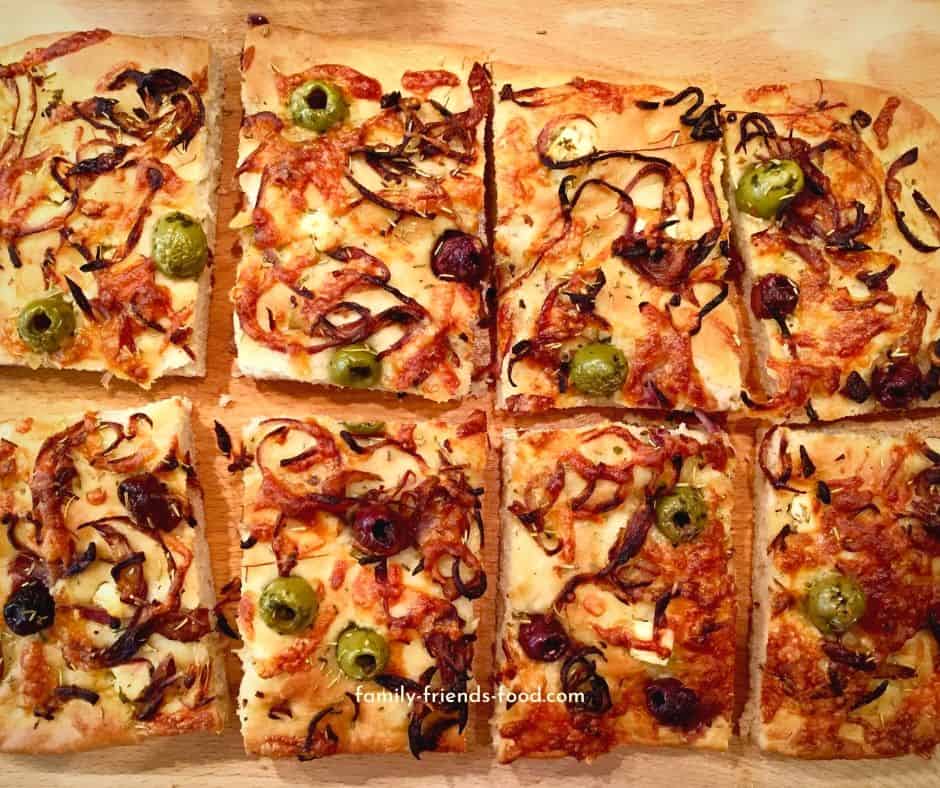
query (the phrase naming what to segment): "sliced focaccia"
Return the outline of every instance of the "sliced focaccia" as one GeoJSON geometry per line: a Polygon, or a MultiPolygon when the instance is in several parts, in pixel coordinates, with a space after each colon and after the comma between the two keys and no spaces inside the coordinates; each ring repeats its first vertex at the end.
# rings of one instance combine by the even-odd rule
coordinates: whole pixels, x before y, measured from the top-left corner
{"type": "Polygon", "coordinates": [[[102,411],[69,418],[48,416],[0,423],[0,589],[4,615],[0,627],[0,752],[53,753],[138,742],[152,736],[221,729],[227,712],[227,683],[214,610],[215,603],[200,489],[193,466],[189,401],[174,397],[131,411],[102,411]]]}
{"type": "Polygon", "coordinates": [[[720,105],[702,89],[618,83],[496,65],[495,78],[503,84],[494,112],[494,154],[497,202],[494,249],[499,295],[498,317],[499,405],[515,412],[601,404],[660,409],[732,410],[740,405],[740,354],[735,311],[728,297],[728,222],[722,180],[720,105]]]}
{"type": "Polygon", "coordinates": [[[245,114],[240,134],[238,177],[243,193],[242,206],[232,225],[242,231],[242,254],[233,295],[239,369],[246,375],[418,394],[440,402],[467,394],[476,367],[486,360],[486,332],[481,329],[483,283],[488,274],[488,257],[483,238],[484,159],[483,134],[492,99],[490,77],[477,55],[466,50],[324,37],[286,28],[263,26],[249,31],[242,57],[242,98],[245,114]]]}
{"type": "Polygon", "coordinates": [[[940,221],[933,207],[940,198],[940,183],[933,160],[940,140],[940,123],[915,103],[871,87],[826,81],[767,86],[728,100],[726,138],[735,233],[744,262],[744,283],[765,397],[755,396],[755,406],[774,414],[827,420],[878,410],[936,406],[940,389],[940,284],[940,221]]]}
{"type": "Polygon", "coordinates": [[[242,596],[239,614],[244,671],[239,708],[246,749],[251,754],[307,759],[348,752],[453,751],[464,749],[469,708],[466,693],[472,686],[476,618],[474,602],[486,589],[486,576],[481,564],[482,528],[480,504],[488,441],[484,414],[478,411],[461,424],[341,423],[325,418],[270,418],[251,423],[244,433],[245,448],[252,462],[244,474],[245,496],[242,528],[242,596]]]}
{"type": "Polygon", "coordinates": [[[731,562],[732,449],[725,435],[684,428],[641,427],[605,422],[587,427],[504,433],[502,525],[502,611],[496,646],[498,694],[492,728],[498,756],[504,763],[524,756],[591,759],[621,744],[682,745],[725,749],[731,735],[735,654],[734,616],[735,602],[731,562]]]}
{"type": "Polygon", "coordinates": [[[0,363],[100,371],[146,386],[163,375],[204,375],[218,163],[218,123],[222,79],[205,41],[183,38],[138,38],[97,31],[39,36],[0,49],[0,349],[0,363]]]}
{"type": "Polygon", "coordinates": [[[940,542],[938,536],[940,442],[913,431],[898,436],[860,430],[809,431],[782,427],[769,430],[762,440],[755,480],[754,607],[752,622],[751,698],[747,718],[751,736],[763,749],[806,758],[857,758],[931,752],[940,740],[940,646],[940,542]]]}

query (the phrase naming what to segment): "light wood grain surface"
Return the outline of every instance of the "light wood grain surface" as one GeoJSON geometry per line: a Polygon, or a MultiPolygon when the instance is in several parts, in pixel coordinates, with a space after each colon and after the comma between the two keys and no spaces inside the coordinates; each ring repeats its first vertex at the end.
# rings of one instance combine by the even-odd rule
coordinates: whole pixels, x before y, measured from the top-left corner
{"type": "MultiPolygon", "coordinates": [[[[99,404],[121,407],[174,394],[185,394],[195,402],[199,471],[205,488],[216,582],[221,584],[238,570],[236,527],[240,509],[239,480],[229,476],[213,442],[212,421],[218,418],[234,434],[254,415],[324,413],[367,418],[455,418],[489,400],[471,401],[456,409],[405,399],[358,394],[333,395],[304,385],[231,378],[233,348],[229,291],[234,279],[233,234],[224,228],[233,214],[236,196],[233,173],[239,115],[237,58],[249,13],[263,13],[272,21],[322,32],[478,46],[507,62],[566,64],[572,69],[608,68],[679,79],[710,73],[726,89],[763,82],[820,77],[851,79],[905,92],[940,115],[940,2],[877,3],[788,0],[775,2],[666,0],[640,5],[613,2],[547,3],[536,0],[461,2],[382,0],[341,2],[182,0],[0,0],[0,38],[11,41],[36,33],[102,26],[127,33],[206,36],[224,57],[226,84],[222,177],[207,377],[203,380],[167,380],[147,392],[116,382],[105,392],[97,375],[0,370],[0,419],[57,409],[78,411],[99,404]],[[229,407],[219,407],[223,393],[233,398],[229,407]]],[[[178,737],[140,746],[58,758],[0,757],[0,786],[200,785],[240,787],[297,783],[409,787],[448,785],[475,788],[486,786],[715,785],[847,785],[940,786],[940,762],[911,757],[887,762],[799,762],[761,756],[752,746],[737,742],[727,754],[640,750],[612,753],[589,766],[568,761],[520,762],[503,768],[492,761],[485,724],[488,709],[477,709],[482,720],[473,733],[474,749],[465,756],[338,758],[308,763],[247,760],[234,720],[225,735],[178,737]]],[[[736,573],[740,591],[738,634],[743,669],[749,600],[750,506],[746,487],[754,425],[743,421],[732,428],[739,457],[735,531],[736,573]]],[[[497,478],[494,447],[486,504],[490,577],[495,579],[497,478]]],[[[493,590],[485,598],[478,675],[486,681],[490,666],[493,590]]],[[[738,695],[746,691],[744,672],[739,670],[738,695]]],[[[493,419],[494,437],[503,420],[493,419]]]]}

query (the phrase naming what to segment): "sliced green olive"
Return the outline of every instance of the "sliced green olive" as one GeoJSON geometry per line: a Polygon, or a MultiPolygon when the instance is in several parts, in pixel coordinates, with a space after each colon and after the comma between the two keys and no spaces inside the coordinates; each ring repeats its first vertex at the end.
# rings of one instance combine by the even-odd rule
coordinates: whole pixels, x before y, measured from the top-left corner
{"type": "Polygon", "coordinates": [[[801,192],[804,187],[804,175],[798,163],[792,160],[771,160],[752,164],[745,170],[740,179],[735,192],[735,199],[738,209],[753,216],[769,219],[777,215],[783,206],[801,192]]]}
{"type": "Polygon", "coordinates": [[[262,619],[268,627],[281,634],[294,634],[308,627],[317,615],[319,600],[316,592],[306,580],[299,576],[277,577],[268,583],[263,590],[259,602],[259,611],[262,619]]]}
{"type": "Polygon", "coordinates": [[[152,257],[156,268],[167,276],[178,279],[197,279],[205,267],[208,258],[208,242],[202,226],[190,216],[180,212],[172,212],[160,218],[154,228],[152,238],[152,257]]]}
{"type": "Polygon", "coordinates": [[[19,314],[17,321],[18,334],[25,344],[33,351],[39,353],[51,353],[59,349],[74,334],[76,326],[74,308],[61,292],[54,291],[28,303],[19,314]]]}
{"type": "Polygon", "coordinates": [[[333,126],[343,121],[348,115],[349,108],[341,90],[334,84],[318,80],[311,80],[296,88],[291,95],[289,102],[289,109],[292,121],[297,125],[315,132],[324,132],[333,126]]]}
{"type": "Polygon", "coordinates": [[[389,649],[385,638],[373,630],[360,627],[351,627],[343,632],[338,639],[336,649],[337,662],[344,673],[352,679],[362,680],[371,678],[384,670],[389,658],[389,649]]]}
{"type": "Polygon", "coordinates": [[[708,510],[700,488],[684,485],[678,485],[670,492],[659,496],[655,501],[656,526],[673,545],[694,540],[701,533],[707,522],[708,510]]]}
{"type": "Polygon", "coordinates": [[[343,422],[344,427],[352,434],[362,436],[374,436],[382,434],[385,430],[385,421],[365,421],[363,422],[343,422]]]}
{"type": "Polygon", "coordinates": [[[610,396],[620,388],[626,378],[628,367],[627,361],[622,351],[608,343],[597,342],[581,346],[573,356],[569,375],[571,384],[581,393],[591,396],[610,396]]]}
{"type": "Polygon", "coordinates": [[[865,614],[866,606],[866,597],[864,591],[855,580],[836,572],[832,572],[819,577],[811,583],[807,591],[806,602],[806,613],[813,623],[823,634],[840,634],[845,632],[865,614]]]}
{"type": "Polygon", "coordinates": [[[370,348],[364,345],[351,345],[346,347],[338,348],[333,354],[329,363],[329,379],[335,384],[346,387],[363,388],[375,385],[379,381],[381,374],[381,363],[375,352],[370,348]]]}

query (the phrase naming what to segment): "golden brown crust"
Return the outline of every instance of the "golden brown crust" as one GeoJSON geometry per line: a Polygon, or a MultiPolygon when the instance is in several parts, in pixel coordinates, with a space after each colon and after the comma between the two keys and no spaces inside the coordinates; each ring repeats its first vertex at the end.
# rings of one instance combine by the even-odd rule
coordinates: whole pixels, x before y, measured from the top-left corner
{"type": "Polygon", "coordinates": [[[499,759],[570,756],[589,760],[617,746],[628,744],[669,744],[725,749],[730,739],[734,650],[734,592],[730,566],[731,449],[724,436],[687,430],[645,429],[602,422],[584,428],[507,432],[504,437],[504,477],[501,623],[496,645],[497,680],[503,693],[542,693],[539,701],[499,696],[493,729],[499,759]],[[693,540],[673,545],[654,524],[657,497],[689,485],[704,491],[705,522],[693,540]],[[696,693],[679,719],[656,718],[651,713],[646,693],[656,693],[662,679],[696,693]],[[562,647],[544,655],[532,650],[541,630],[564,635],[562,647]],[[549,697],[547,693],[588,691],[586,706],[549,697]]]}
{"type": "Polygon", "coordinates": [[[483,244],[483,134],[491,100],[489,77],[478,53],[462,48],[389,45],[352,39],[324,37],[289,28],[259,27],[248,32],[242,58],[242,94],[246,117],[242,125],[239,174],[244,202],[232,225],[242,229],[243,254],[233,295],[240,370],[249,375],[335,384],[327,368],[335,347],[367,342],[382,356],[381,376],[371,388],[413,392],[440,402],[467,394],[487,336],[479,327],[486,253],[483,244]],[[295,125],[289,111],[290,95],[309,80],[326,81],[341,90],[349,116],[322,133],[295,125]],[[434,264],[446,238],[456,234],[480,265],[474,270],[455,271],[434,264]],[[356,315],[356,329],[338,333],[331,324],[356,315]]]}
{"type": "Polygon", "coordinates": [[[760,406],[764,416],[833,419],[875,411],[937,405],[937,371],[933,344],[940,331],[936,316],[940,295],[932,269],[939,253],[931,248],[940,245],[940,224],[922,206],[940,202],[940,183],[932,160],[940,138],[940,124],[926,110],[907,98],[868,86],[819,80],[802,83],[762,86],[729,100],[726,140],[732,189],[749,163],[768,157],[798,159],[812,183],[772,222],[733,211],[737,238],[745,263],[745,283],[766,404],[760,406]],[[768,274],[785,274],[800,292],[796,310],[774,320],[767,314],[756,315],[753,293],[768,274]],[[913,378],[908,392],[894,396],[878,381],[895,377],[913,378]],[[900,359],[908,359],[920,369],[902,373],[886,371],[900,359]],[[769,124],[776,137],[767,142],[756,130],[769,124]],[[742,145],[742,134],[751,138],[742,145]]]}
{"type": "Polygon", "coordinates": [[[245,472],[245,514],[242,526],[243,588],[238,620],[244,641],[240,714],[246,749],[251,754],[309,759],[338,753],[460,751],[466,747],[462,723],[470,711],[465,698],[446,708],[425,691],[426,686],[462,692],[473,686],[472,655],[476,623],[474,601],[487,585],[480,558],[482,536],[479,505],[488,443],[485,416],[480,410],[458,425],[435,422],[411,424],[393,422],[369,427],[347,425],[324,418],[258,420],[246,428],[244,442],[253,462],[245,472]],[[278,576],[302,576],[319,597],[318,611],[311,623],[297,633],[277,634],[261,614],[263,591],[278,576]],[[372,629],[388,644],[389,656],[378,677],[356,680],[341,670],[336,643],[351,625],[372,629]],[[388,547],[372,541],[381,520],[388,547]],[[398,688],[417,697],[412,703],[394,694],[398,688]]]}
{"type": "Polygon", "coordinates": [[[171,280],[155,272],[149,260],[152,227],[163,214],[180,209],[203,224],[211,248],[214,232],[214,185],[216,173],[218,79],[207,42],[188,38],[141,38],[91,31],[34,37],[2,49],[0,60],[14,77],[4,80],[0,101],[0,168],[4,175],[0,195],[0,261],[5,298],[0,298],[0,363],[105,371],[147,386],[162,374],[201,374],[204,370],[205,324],[211,273],[207,268],[197,280],[171,280]],[[61,290],[72,303],[77,323],[76,335],[55,353],[32,353],[17,334],[16,318],[22,306],[51,289],[61,290]],[[180,74],[177,87],[155,89],[147,102],[134,91],[135,79],[158,67],[180,74]],[[146,103],[147,119],[130,114],[146,103]],[[41,207],[45,198],[58,209],[41,207]],[[164,127],[156,129],[158,114],[164,127]]]}
{"type": "Polygon", "coordinates": [[[47,589],[54,600],[54,616],[48,626],[33,633],[5,618],[0,630],[0,702],[5,722],[0,732],[0,750],[9,752],[60,753],[137,742],[153,736],[222,729],[227,709],[227,689],[221,648],[213,617],[214,595],[206,546],[201,495],[192,469],[189,402],[175,397],[135,411],[89,413],[79,420],[49,417],[26,424],[2,423],[0,432],[15,447],[16,471],[0,479],[0,512],[5,530],[0,545],[0,598],[19,609],[37,609],[20,599],[29,583],[47,589]],[[165,515],[164,503],[180,514],[165,515]],[[70,495],[59,485],[68,478],[70,495]]]}
{"type": "Polygon", "coordinates": [[[722,189],[721,133],[712,91],[678,85],[656,86],[611,75],[561,74],[498,64],[494,67],[499,96],[494,111],[494,153],[498,203],[494,248],[499,289],[498,342],[500,404],[514,413],[591,404],[612,404],[651,408],[733,409],[738,403],[740,376],[736,318],[723,279],[727,266],[727,209],[722,189]],[[577,347],[598,339],[609,340],[624,352],[631,367],[622,385],[608,397],[590,396],[567,384],[567,365],[577,347]]]}
{"type": "Polygon", "coordinates": [[[935,566],[938,550],[933,521],[936,504],[931,480],[936,474],[934,439],[913,433],[889,435],[869,432],[838,430],[819,432],[774,427],[762,437],[757,474],[760,497],[758,545],[762,545],[762,568],[755,578],[755,597],[761,600],[761,624],[755,631],[759,693],[753,700],[751,731],[763,749],[806,758],[886,757],[908,753],[930,754],[940,740],[936,711],[940,687],[937,665],[938,643],[930,621],[936,621],[940,583],[935,566]],[[861,617],[839,632],[821,631],[809,616],[808,588],[834,572],[849,578],[863,591],[865,602],[861,617]]]}

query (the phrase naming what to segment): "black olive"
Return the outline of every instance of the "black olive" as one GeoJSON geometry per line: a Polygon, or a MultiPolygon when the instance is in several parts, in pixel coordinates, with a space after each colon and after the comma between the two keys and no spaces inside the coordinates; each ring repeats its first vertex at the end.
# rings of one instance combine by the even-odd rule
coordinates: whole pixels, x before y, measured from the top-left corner
{"type": "Polygon", "coordinates": [[[922,382],[922,375],[918,366],[908,359],[902,358],[875,368],[872,374],[871,387],[876,398],[883,407],[891,409],[897,409],[909,407],[914,400],[920,393],[922,382]]]}
{"type": "Polygon", "coordinates": [[[414,544],[415,534],[410,522],[389,506],[381,504],[368,504],[357,509],[353,515],[352,521],[353,537],[358,547],[371,556],[389,557],[398,553],[414,544]]]}
{"type": "Polygon", "coordinates": [[[169,532],[179,523],[181,516],[177,502],[173,500],[167,486],[151,473],[142,473],[125,479],[118,485],[118,498],[138,525],[169,532]]]}
{"type": "Polygon", "coordinates": [[[840,393],[844,396],[859,404],[863,403],[869,398],[871,391],[869,386],[861,375],[856,371],[852,371],[847,378],[844,386],[840,389],[840,393]]]}
{"type": "Polygon", "coordinates": [[[488,258],[484,244],[479,238],[453,229],[444,232],[438,239],[432,251],[431,269],[435,276],[444,280],[451,280],[474,286],[480,283],[486,274],[488,266],[488,258]]]}
{"type": "Polygon", "coordinates": [[[18,635],[23,636],[34,634],[52,625],[55,617],[55,603],[49,590],[43,583],[37,580],[29,580],[12,593],[4,607],[4,620],[11,631],[18,635]]]}
{"type": "Polygon", "coordinates": [[[552,662],[560,658],[567,650],[569,639],[563,627],[556,617],[542,614],[531,614],[528,620],[519,627],[519,642],[526,655],[531,659],[543,662],[552,662]]]}
{"type": "Polygon", "coordinates": [[[757,317],[763,319],[779,318],[793,313],[799,300],[799,292],[795,283],[783,274],[769,274],[764,276],[751,288],[751,309],[757,317]]]}
{"type": "Polygon", "coordinates": [[[670,677],[655,680],[648,683],[645,690],[647,707],[651,715],[659,722],[667,725],[680,727],[688,725],[695,717],[698,707],[698,697],[694,691],[675,678],[670,677]]]}

